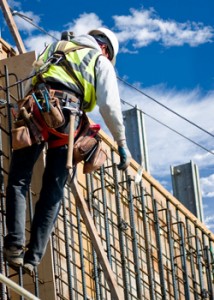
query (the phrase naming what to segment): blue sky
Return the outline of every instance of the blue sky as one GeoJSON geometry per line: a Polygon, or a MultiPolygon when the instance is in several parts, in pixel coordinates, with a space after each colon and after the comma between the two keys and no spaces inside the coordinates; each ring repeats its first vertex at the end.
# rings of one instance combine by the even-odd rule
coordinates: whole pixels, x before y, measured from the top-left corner
{"type": "MultiPolygon", "coordinates": [[[[62,31],[68,30],[72,31],[77,35],[86,33],[91,29],[100,26],[105,26],[115,31],[120,43],[120,52],[117,59],[116,69],[117,75],[166,106],[210,132],[214,133],[213,115],[214,111],[214,20],[213,16],[214,6],[214,0],[172,0],[120,1],[108,2],[83,0],[79,2],[65,1],[25,1],[8,1],[11,8],[33,19],[34,24],[41,27],[51,35],[59,38],[62,31]]],[[[199,167],[205,219],[206,226],[214,232],[214,155],[213,155],[178,135],[151,119],[145,116],[149,158],[151,175],[161,182],[171,192],[170,166],[174,166],[192,161],[199,167]]],[[[121,97],[132,105],[136,105],[148,114],[156,118],[207,149],[214,152],[213,137],[193,126],[135,90],[119,81],[119,85],[121,97]]],[[[38,54],[46,44],[54,40],[51,37],[43,33],[19,17],[14,17],[27,51],[35,50],[38,54]]],[[[15,47],[14,41],[0,12],[1,37],[15,47]]],[[[92,117],[102,123],[96,109],[92,117]]],[[[122,109],[131,109],[127,105],[122,109]]]]}

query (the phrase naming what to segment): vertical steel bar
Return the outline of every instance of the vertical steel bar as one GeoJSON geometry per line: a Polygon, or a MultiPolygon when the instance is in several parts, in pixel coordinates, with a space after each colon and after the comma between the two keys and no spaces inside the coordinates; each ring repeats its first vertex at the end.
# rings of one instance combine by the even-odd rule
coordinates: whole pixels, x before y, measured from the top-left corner
{"type": "Polygon", "coordinates": [[[205,246],[204,249],[204,253],[206,264],[206,274],[208,287],[209,299],[212,300],[214,299],[214,294],[212,278],[211,263],[209,247],[207,246],[205,246]]]}
{"type": "Polygon", "coordinates": [[[153,206],[154,214],[154,219],[155,233],[157,246],[158,258],[158,262],[160,279],[162,296],[162,299],[165,300],[167,299],[166,294],[165,279],[164,275],[164,271],[163,258],[161,241],[160,236],[160,229],[158,213],[157,204],[156,200],[154,198],[154,194],[153,187],[151,184],[151,194],[153,206]]]}
{"type": "Polygon", "coordinates": [[[183,276],[184,285],[185,295],[185,300],[190,300],[190,291],[188,274],[187,263],[186,265],[187,259],[186,255],[185,242],[183,224],[179,219],[179,213],[177,209],[176,211],[178,222],[178,230],[180,237],[180,247],[181,257],[183,276]]]}
{"type": "Polygon", "coordinates": [[[204,252],[205,250],[204,257],[205,261],[207,278],[208,290],[210,296],[210,300],[214,300],[214,277],[212,273],[212,270],[214,270],[214,258],[212,262],[211,257],[211,251],[210,247],[212,242],[211,243],[210,237],[205,234],[203,234],[203,245],[207,244],[204,247],[204,252]],[[205,237],[206,237],[208,241],[205,242],[205,237]]]}
{"type": "MultiPolygon", "coordinates": [[[[0,199],[1,203],[0,212],[1,213],[0,220],[0,273],[3,273],[3,262],[4,264],[3,255],[3,250],[2,252],[3,246],[3,242],[5,222],[4,217],[5,211],[3,198],[4,198],[5,189],[4,184],[3,165],[3,159],[2,144],[2,140],[1,131],[0,133],[0,152],[1,150],[0,159],[0,199]]],[[[5,286],[2,282],[0,285],[0,299],[5,300],[5,286]]]]}
{"type": "Polygon", "coordinates": [[[79,245],[80,255],[81,271],[82,279],[83,295],[83,299],[86,300],[88,299],[87,294],[86,281],[85,276],[85,272],[84,255],[83,250],[82,233],[81,222],[80,213],[78,208],[76,208],[77,219],[78,233],[79,245]]]}
{"type": "Polygon", "coordinates": [[[199,275],[199,281],[201,293],[199,294],[202,296],[205,290],[204,285],[203,275],[202,260],[202,255],[203,255],[202,251],[202,247],[201,242],[198,235],[198,229],[199,228],[195,227],[195,232],[196,246],[197,262],[198,269],[199,275]]]}
{"type": "Polygon", "coordinates": [[[10,108],[11,110],[10,94],[9,89],[9,78],[8,69],[6,65],[4,67],[5,76],[6,92],[7,109],[7,114],[8,126],[9,138],[9,142],[10,156],[12,153],[12,139],[11,132],[12,126],[11,113],[10,108]]]}
{"type": "MultiPolygon", "coordinates": [[[[93,257],[94,273],[95,288],[96,292],[96,300],[102,300],[101,295],[101,288],[99,282],[99,276],[98,265],[98,261],[97,256],[95,251],[92,246],[92,253],[93,257]]],[[[92,198],[91,185],[92,184],[90,175],[88,174],[86,174],[86,178],[87,194],[88,203],[90,212],[93,218],[92,202],[92,198]]]]}
{"type": "MultiPolygon", "coordinates": [[[[23,276],[22,269],[20,266],[18,270],[19,282],[19,286],[22,287],[23,287],[23,276]]],[[[20,300],[24,300],[24,296],[22,295],[20,295],[20,300]]]]}
{"type": "Polygon", "coordinates": [[[174,251],[172,233],[172,222],[171,213],[169,209],[169,202],[167,201],[166,219],[167,223],[167,236],[168,240],[170,257],[171,271],[172,281],[174,296],[174,300],[178,300],[179,299],[178,292],[178,288],[176,278],[175,264],[174,255],[174,251]]]}
{"type": "Polygon", "coordinates": [[[209,243],[209,248],[211,256],[211,260],[212,272],[212,280],[214,284],[214,243],[210,238],[209,243]]]}
{"type": "Polygon", "coordinates": [[[148,219],[146,207],[144,194],[144,190],[141,182],[140,187],[140,191],[141,203],[143,219],[144,230],[144,234],[146,251],[146,255],[147,267],[148,277],[150,298],[152,300],[156,300],[155,294],[154,281],[154,276],[153,272],[152,263],[151,257],[152,257],[151,247],[149,234],[148,223],[148,219]]]}
{"type": "Polygon", "coordinates": [[[187,239],[188,243],[191,248],[191,250],[189,250],[190,263],[191,273],[191,278],[193,283],[194,295],[194,299],[198,300],[198,288],[196,278],[196,274],[194,258],[194,254],[192,250],[192,248],[191,233],[189,231],[188,221],[187,219],[186,223],[187,239]]]}
{"type": "Polygon", "coordinates": [[[138,251],[138,245],[136,227],[135,222],[134,211],[134,207],[132,189],[132,184],[131,177],[128,175],[126,179],[127,183],[128,198],[129,204],[129,208],[130,222],[132,237],[132,244],[134,260],[134,265],[136,277],[136,279],[137,295],[139,299],[142,299],[142,286],[140,272],[139,258],[138,251]]]}
{"type": "MultiPolygon", "coordinates": [[[[0,222],[0,273],[3,273],[3,255],[2,251],[3,247],[3,220],[2,215],[3,215],[1,211],[0,222]]],[[[5,300],[5,289],[4,284],[0,283],[0,299],[5,300]]]]}
{"type": "Polygon", "coordinates": [[[67,272],[69,296],[70,300],[75,299],[73,298],[72,287],[72,273],[70,261],[70,255],[69,242],[69,238],[67,220],[66,202],[64,196],[62,200],[63,220],[64,227],[65,245],[66,256],[67,272]]]}
{"type": "Polygon", "coordinates": [[[119,190],[119,185],[117,171],[117,166],[114,162],[113,164],[113,174],[114,180],[115,198],[116,204],[117,218],[118,230],[120,247],[121,259],[122,270],[123,278],[123,282],[124,294],[125,300],[129,300],[129,288],[127,274],[126,258],[125,254],[124,245],[123,224],[123,223],[121,211],[121,206],[120,208],[121,202],[119,190]]]}
{"type": "Polygon", "coordinates": [[[102,196],[103,208],[104,214],[105,232],[106,243],[107,255],[108,259],[111,266],[112,266],[111,248],[110,239],[110,233],[109,226],[108,215],[107,202],[105,186],[104,173],[104,167],[103,165],[100,169],[100,176],[101,186],[102,196]]]}

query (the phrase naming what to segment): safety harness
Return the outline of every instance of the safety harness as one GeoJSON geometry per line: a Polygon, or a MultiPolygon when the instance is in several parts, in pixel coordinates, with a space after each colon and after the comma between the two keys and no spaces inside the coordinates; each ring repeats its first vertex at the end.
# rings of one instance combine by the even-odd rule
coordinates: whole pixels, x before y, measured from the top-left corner
{"type": "MultiPolygon", "coordinates": [[[[45,64],[41,66],[36,76],[38,82],[45,82],[45,81],[42,75],[49,68],[51,64],[60,65],[73,79],[81,92],[81,98],[84,94],[84,89],[72,68],[70,67],[66,58],[67,53],[85,48],[85,46],[80,46],[72,47],[65,49],[68,42],[66,41],[61,41],[57,49],[48,60],[45,64]]],[[[50,148],[62,146],[68,144],[69,134],[60,132],[54,128],[48,126],[41,114],[38,101],[35,101],[33,110],[35,117],[40,123],[42,127],[42,133],[44,140],[48,142],[49,149],[50,148]]],[[[74,94],[52,89],[49,89],[50,98],[56,97],[59,98],[61,107],[66,106],[69,110],[69,106],[76,106],[76,108],[81,109],[82,107],[82,100],[78,99],[74,94]]],[[[78,127],[75,131],[75,138],[81,129],[84,120],[85,119],[81,118],[80,123],[78,127]]],[[[35,90],[37,90],[39,86],[37,82],[35,90]]]]}

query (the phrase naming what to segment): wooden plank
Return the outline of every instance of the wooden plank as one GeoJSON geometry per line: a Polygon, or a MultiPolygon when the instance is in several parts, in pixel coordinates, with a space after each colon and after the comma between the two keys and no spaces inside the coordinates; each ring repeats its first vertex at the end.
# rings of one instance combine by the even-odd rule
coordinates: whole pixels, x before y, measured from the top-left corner
{"type": "Polygon", "coordinates": [[[18,30],[13,18],[12,14],[6,0],[0,0],[0,4],[6,21],[8,26],[9,26],[11,33],[13,36],[16,43],[16,45],[18,49],[21,54],[26,52],[24,45],[18,30]]]}
{"type": "Polygon", "coordinates": [[[110,289],[112,296],[115,300],[123,300],[124,298],[123,290],[118,285],[116,281],[105,251],[102,244],[96,228],[91,215],[89,211],[88,207],[80,192],[78,188],[78,184],[76,178],[71,183],[70,181],[70,186],[78,207],[82,216],[83,220],[85,223],[91,239],[94,248],[98,257],[100,263],[103,269],[104,274],[110,289]]]}

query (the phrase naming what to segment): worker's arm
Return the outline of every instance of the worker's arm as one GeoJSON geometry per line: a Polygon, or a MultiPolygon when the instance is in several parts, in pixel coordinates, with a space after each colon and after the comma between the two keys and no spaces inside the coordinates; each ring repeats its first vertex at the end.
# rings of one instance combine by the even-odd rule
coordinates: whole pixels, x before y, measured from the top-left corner
{"type": "Polygon", "coordinates": [[[125,130],[121,108],[121,104],[118,87],[117,80],[114,68],[110,62],[105,58],[107,57],[100,56],[97,63],[96,67],[97,83],[96,87],[97,103],[100,112],[103,118],[106,125],[110,131],[114,139],[118,145],[118,149],[120,157],[120,163],[118,166],[119,169],[123,170],[127,168],[130,162],[131,156],[128,148],[126,143],[125,130]]]}

